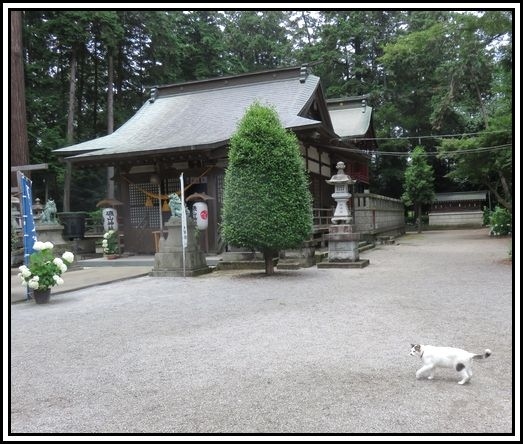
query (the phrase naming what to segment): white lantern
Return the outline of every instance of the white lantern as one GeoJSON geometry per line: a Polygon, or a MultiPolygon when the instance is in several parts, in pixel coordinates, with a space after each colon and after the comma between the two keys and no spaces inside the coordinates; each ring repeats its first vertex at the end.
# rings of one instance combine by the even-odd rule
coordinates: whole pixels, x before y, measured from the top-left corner
{"type": "Polygon", "coordinates": [[[196,223],[198,230],[202,231],[208,229],[208,207],[206,203],[198,201],[193,204],[193,213],[196,223]]]}
{"type": "Polygon", "coordinates": [[[118,211],[114,208],[104,208],[102,211],[104,231],[114,230],[118,232],[117,212],[118,211]]]}

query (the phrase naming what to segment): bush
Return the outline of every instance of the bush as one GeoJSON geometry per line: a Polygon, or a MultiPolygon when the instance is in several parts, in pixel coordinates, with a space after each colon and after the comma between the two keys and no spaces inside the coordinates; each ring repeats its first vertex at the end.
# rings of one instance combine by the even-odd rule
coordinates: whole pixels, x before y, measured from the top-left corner
{"type": "Polygon", "coordinates": [[[308,178],[302,162],[298,140],[294,134],[286,130],[282,125],[275,109],[254,102],[244,115],[230,141],[229,162],[225,175],[222,221],[221,230],[222,238],[230,245],[257,250],[263,252],[266,264],[266,274],[273,274],[272,259],[278,251],[298,247],[304,240],[308,239],[312,231],[312,200],[309,190],[308,178]]]}
{"type": "Polygon", "coordinates": [[[498,236],[503,235],[507,235],[512,233],[512,215],[506,208],[496,207],[492,213],[490,219],[490,227],[491,225],[490,235],[498,236]]]}
{"type": "Polygon", "coordinates": [[[119,233],[114,230],[108,230],[103,236],[102,245],[104,253],[109,255],[118,254],[119,252],[119,238],[118,240],[119,233]]]}
{"type": "Polygon", "coordinates": [[[407,225],[415,225],[416,223],[416,216],[414,212],[413,211],[409,211],[405,217],[405,221],[407,225]]]}
{"type": "Polygon", "coordinates": [[[485,207],[487,206],[483,207],[483,226],[487,226],[490,224],[490,220],[492,213],[492,212],[489,207],[485,207]]]}

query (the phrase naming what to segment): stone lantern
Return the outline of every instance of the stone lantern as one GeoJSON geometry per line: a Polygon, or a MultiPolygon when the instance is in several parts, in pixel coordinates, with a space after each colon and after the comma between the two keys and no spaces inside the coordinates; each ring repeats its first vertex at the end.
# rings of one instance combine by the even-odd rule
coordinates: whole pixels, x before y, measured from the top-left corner
{"type": "Polygon", "coordinates": [[[347,202],[351,196],[349,192],[349,185],[356,183],[349,176],[345,174],[345,164],[339,161],[336,166],[338,170],[327,183],[335,187],[335,191],[332,195],[337,204],[334,214],[331,220],[333,224],[329,226],[328,243],[328,260],[317,264],[318,268],[363,268],[369,264],[369,259],[360,260],[359,255],[359,242],[361,238],[360,233],[353,232],[354,225],[351,213],[347,202]]]}
{"type": "Polygon", "coordinates": [[[35,221],[35,222],[39,220],[40,219],[42,215],[43,207],[39,198],[36,198],[35,201],[35,205],[34,203],[32,207],[33,211],[33,217],[35,221]]]}
{"type": "Polygon", "coordinates": [[[334,185],[335,191],[332,195],[336,202],[337,203],[333,218],[331,220],[333,224],[343,223],[352,224],[352,218],[350,210],[347,203],[351,196],[349,192],[349,185],[353,185],[356,181],[353,180],[344,172],[345,166],[344,162],[337,162],[336,168],[338,169],[337,174],[333,175],[331,179],[326,181],[329,185],[334,185]]]}

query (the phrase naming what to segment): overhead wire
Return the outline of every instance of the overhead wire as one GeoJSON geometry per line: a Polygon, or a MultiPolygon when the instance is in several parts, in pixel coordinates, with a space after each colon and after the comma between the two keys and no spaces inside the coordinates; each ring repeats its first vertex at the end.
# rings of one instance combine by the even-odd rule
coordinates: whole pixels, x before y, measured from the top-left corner
{"type": "MultiPolygon", "coordinates": [[[[416,135],[412,136],[394,137],[380,137],[369,138],[360,137],[340,138],[336,140],[344,140],[352,142],[367,141],[392,140],[430,139],[445,138],[457,138],[482,134],[511,133],[513,130],[497,130],[493,131],[486,131],[466,133],[456,134],[430,135],[420,136],[416,135]]],[[[447,151],[426,152],[421,155],[428,156],[451,157],[455,155],[463,154],[478,153],[488,151],[495,151],[507,148],[512,148],[512,143],[488,147],[481,147],[461,150],[447,151]]],[[[345,148],[346,151],[358,153],[364,153],[368,155],[389,156],[407,157],[412,156],[412,151],[386,151],[357,149],[345,148]]]]}
{"type": "Polygon", "coordinates": [[[513,132],[510,130],[496,130],[494,131],[485,131],[468,133],[454,134],[432,135],[426,135],[422,136],[416,135],[408,136],[386,137],[377,137],[359,138],[361,137],[350,138],[351,141],[360,141],[383,140],[395,140],[412,139],[445,138],[457,138],[467,136],[471,136],[481,134],[491,134],[513,132]]]}
{"type": "MultiPolygon", "coordinates": [[[[449,151],[441,152],[425,152],[420,155],[426,156],[430,156],[449,157],[460,154],[467,154],[484,152],[489,151],[495,151],[507,148],[512,148],[513,144],[505,144],[501,145],[487,147],[481,147],[462,150],[449,151]]],[[[412,156],[413,152],[412,151],[404,152],[384,151],[351,149],[349,147],[348,151],[355,152],[360,152],[364,151],[365,153],[370,155],[407,157],[412,156]]]]}

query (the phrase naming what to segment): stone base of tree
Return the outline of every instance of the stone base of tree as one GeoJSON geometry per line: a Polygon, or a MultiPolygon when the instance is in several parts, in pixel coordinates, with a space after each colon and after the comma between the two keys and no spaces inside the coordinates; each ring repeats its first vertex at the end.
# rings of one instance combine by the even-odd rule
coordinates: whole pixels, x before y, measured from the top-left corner
{"type": "MultiPolygon", "coordinates": [[[[222,260],[217,264],[216,268],[219,270],[251,269],[258,270],[258,269],[265,270],[265,260],[242,260],[234,261],[222,260]]],[[[276,257],[273,261],[273,265],[276,266],[278,265],[278,260],[276,257]]]]}
{"type": "Polygon", "coordinates": [[[338,261],[326,261],[318,263],[317,267],[321,269],[332,268],[363,268],[369,265],[370,261],[366,259],[355,261],[350,262],[338,261]]]}
{"type": "Polygon", "coordinates": [[[280,254],[280,259],[278,263],[278,269],[291,269],[306,268],[314,266],[316,263],[316,250],[317,240],[311,240],[309,241],[304,241],[300,248],[290,250],[286,250],[280,254]]]}

